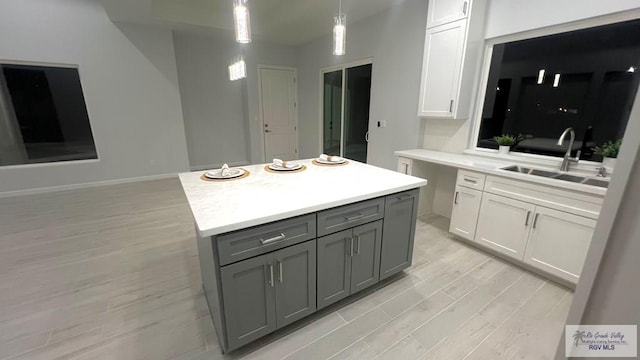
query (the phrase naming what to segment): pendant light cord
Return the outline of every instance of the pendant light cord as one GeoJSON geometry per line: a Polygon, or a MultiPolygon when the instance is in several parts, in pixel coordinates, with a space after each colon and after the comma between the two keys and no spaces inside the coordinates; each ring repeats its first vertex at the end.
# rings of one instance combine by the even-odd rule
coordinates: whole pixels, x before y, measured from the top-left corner
{"type": "Polygon", "coordinates": [[[339,0],[339,15],[343,14],[342,13],[341,7],[342,1],[343,0],[339,0]]]}

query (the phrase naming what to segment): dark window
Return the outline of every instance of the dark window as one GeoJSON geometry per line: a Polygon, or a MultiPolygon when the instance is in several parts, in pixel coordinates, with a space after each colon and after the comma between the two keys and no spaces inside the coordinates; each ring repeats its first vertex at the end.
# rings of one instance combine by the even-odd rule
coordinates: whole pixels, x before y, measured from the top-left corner
{"type": "Polygon", "coordinates": [[[601,160],[590,150],[594,146],[623,137],[640,79],[640,20],[630,21],[548,36],[494,45],[477,146],[484,148],[498,148],[492,137],[503,134],[523,135],[524,139],[511,150],[554,156],[563,156],[568,146],[568,140],[561,146],[557,145],[558,138],[566,128],[572,127],[576,133],[573,155],[580,149],[582,160],[601,160]]]}
{"type": "Polygon", "coordinates": [[[12,165],[88,159],[98,159],[77,68],[4,64],[0,64],[0,165],[12,165]]]}

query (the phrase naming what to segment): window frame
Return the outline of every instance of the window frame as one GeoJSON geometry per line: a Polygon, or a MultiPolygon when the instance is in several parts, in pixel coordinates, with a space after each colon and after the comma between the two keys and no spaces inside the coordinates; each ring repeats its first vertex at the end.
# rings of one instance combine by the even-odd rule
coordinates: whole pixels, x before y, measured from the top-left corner
{"type": "Polygon", "coordinates": [[[64,63],[41,61],[32,61],[4,58],[0,58],[0,64],[33,66],[50,67],[73,69],[77,70],[80,83],[80,87],[84,98],[84,102],[88,117],[89,125],[93,140],[94,147],[96,151],[96,159],[87,159],[71,160],[48,162],[33,163],[6,165],[0,165],[0,170],[37,168],[51,166],[76,165],[88,164],[101,162],[102,157],[98,143],[99,143],[94,130],[94,124],[92,120],[92,114],[89,103],[86,89],[83,80],[83,74],[82,67],[78,64],[64,63]]]}
{"type": "MultiPolygon", "coordinates": [[[[562,157],[519,152],[511,152],[507,155],[498,154],[498,150],[478,147],[478,140],[487,86],[494,46],[498,44],[511,42],[552,35],[622,22],[640,18],[640,10],[611,14],[593,18],[580,20],[573,22],[535,29],[497,37],[485,39],[483,47],[483,55],[480,67],[480,77],[475,102],[476,106],[471,119],[469,139],[465,153],[504,159],[537,162],[545,165],[554,166],[562,161],[562,157]]],[[[587,167],[600,166],[600,162],[588,160],[580,160],[579,167],[587,167]]]]}

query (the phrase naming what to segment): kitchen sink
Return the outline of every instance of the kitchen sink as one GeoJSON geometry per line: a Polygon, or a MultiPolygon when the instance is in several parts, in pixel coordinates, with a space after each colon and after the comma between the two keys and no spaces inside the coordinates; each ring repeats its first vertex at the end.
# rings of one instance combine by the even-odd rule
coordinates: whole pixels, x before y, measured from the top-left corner
{"type": "Polygon", "coordinates": [[[503,170],[525,174],[550,178],[565,181],[601,187],[608,188],[609,182],[604,180],[579,176],[556,171],[536,169],[529,168],[517,165],[514,165],[501,168],[503,170]]]}
{"type": "Polygon", "coordinates": [[[559,174],[559,175],[552,177],[556,179],[563,180],[573,182],[580,183],[585,180],[586,180],[586,178],[578,176],[576,176],[568,174],[559,174]]]}

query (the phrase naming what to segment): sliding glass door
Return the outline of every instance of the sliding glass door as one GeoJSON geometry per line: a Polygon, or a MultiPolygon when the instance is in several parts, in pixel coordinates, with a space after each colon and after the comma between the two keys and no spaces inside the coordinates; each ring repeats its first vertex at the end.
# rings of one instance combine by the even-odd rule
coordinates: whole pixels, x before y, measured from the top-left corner
{"type": "Polygon", "coordinates": [[[362,65],[341,67],[323,72],[323,125],[323,153],[331,155],[338,155],[361,162],[366,162],[367,154],[370,98],[372,63],[362,65]]]}

